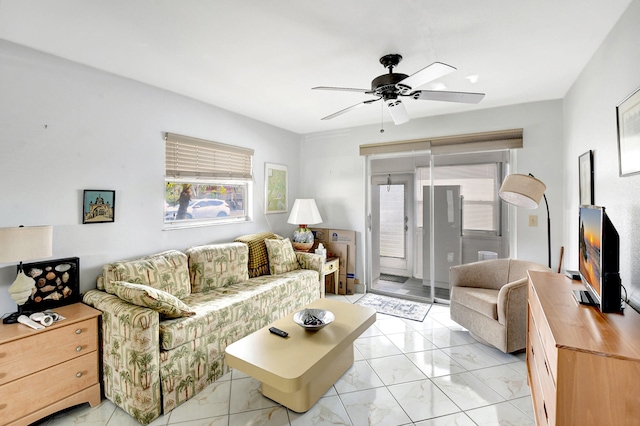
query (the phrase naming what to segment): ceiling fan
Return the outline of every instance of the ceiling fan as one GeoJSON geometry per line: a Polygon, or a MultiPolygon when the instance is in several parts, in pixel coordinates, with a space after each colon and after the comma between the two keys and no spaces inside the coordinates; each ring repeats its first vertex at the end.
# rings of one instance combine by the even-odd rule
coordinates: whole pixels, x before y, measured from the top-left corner
{"type": "Polygon", "coordinates": [[[393,120],[396,125],[402,124],[410,120],[401,97],[406,97],[418,100],[427,100],[444,101],[475,104],[480,102],[486,94],[482,93],[459,92],[432,90],[413,90],[429,82],[446,75],[457,69],[441,62],[435,62],[409,76],[405,74],[392,72],[402,59],[400,54],[389,54],[380,58],[380,63],[389,70],[388,74],[381,75],[373,79],[371,83],[371,89],[363,89],[319,86],[311,89],[318,90],[325,90],[359,92],[375,96],[377,98],[364,101],[322,118],[322,120],[328,120],[343,114],[356,108],[382,100],[385,102],[393,120]]]}

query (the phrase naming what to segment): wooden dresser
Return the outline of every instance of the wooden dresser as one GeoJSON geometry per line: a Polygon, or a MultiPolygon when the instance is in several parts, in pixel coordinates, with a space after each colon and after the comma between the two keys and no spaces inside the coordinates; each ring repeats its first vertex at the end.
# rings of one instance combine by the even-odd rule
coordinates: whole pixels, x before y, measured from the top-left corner
{"type": "Polygon", "coordinates": [[[529,271],[528,306],[527,355],[528,377],[532,395],[537,425],[578,425],[582,426],[627,425],[640,425],[640,315],[629,306],[620,314],[616,313],[604,314],[592,306],[579,305],[570,292],[574,289],[582,289],[582,285],[560,274],[529,271]]]}
{"type": "Polygon", "coordinates": [[[99,366],[98,351],[98,325],[99,311],[80,303],[54,309],[54,311],[67,318],[41,330],[35,330],[22,324],[0,324],[0,425],[27,425],[46,416],[68,407],[87,402],[92,406],[98,405],[101,400],[98,370],[99,366]]]}

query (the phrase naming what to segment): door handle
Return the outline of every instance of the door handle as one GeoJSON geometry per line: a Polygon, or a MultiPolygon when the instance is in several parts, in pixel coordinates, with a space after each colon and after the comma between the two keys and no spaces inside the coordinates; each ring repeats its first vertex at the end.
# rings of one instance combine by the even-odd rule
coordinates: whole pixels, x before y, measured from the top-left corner
{"type": "Polygon", "coordinates": [[[459,196],[460,200],[460,236],[463,237],[463,202],[464,196],[462,195],[459,196]]]}

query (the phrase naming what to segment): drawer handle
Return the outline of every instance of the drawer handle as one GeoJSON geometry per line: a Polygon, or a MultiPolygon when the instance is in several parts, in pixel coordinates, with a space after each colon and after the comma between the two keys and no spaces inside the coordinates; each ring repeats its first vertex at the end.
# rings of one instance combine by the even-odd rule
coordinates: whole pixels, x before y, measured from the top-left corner
{"type": "Polygon", "coordinates": [[[83,374],[82,372],[78,372],[76,375],[77,378],[81,378],[83,374]]]}
{"type": "Polygon", "coordinates": [[[76,329],[75,331],[75,335],[76,334],[78,335],[82,333],[82,330],[80,329],[76,329]]]}
{"type": "Polygon", "coordinates": [[[549,369],[547,363],[545,359],[544,361],[544,365],[548,375],[550,375],[549,369]]]}
{"type": "Polygon", "coordinates": [[[546,419],[548,420],[548,415],[546,405],[547,404],[543,402],[543,408],[546,419]]]}
{"type": "Polygon", "coordinates": [[[77,348],[76,346],[76,351],[79,352],[82,350],[82,346],[78,346],[77,348]]]}

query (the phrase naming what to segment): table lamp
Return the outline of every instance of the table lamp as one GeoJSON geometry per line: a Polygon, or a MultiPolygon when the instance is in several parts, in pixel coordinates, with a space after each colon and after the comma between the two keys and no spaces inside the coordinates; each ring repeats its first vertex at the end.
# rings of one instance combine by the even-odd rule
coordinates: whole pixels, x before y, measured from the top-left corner
{"type": "Polygon", "coordinates": [[[16,321],[18,316],[23,312],[22,307],[30,297],[35,286],[35,280],[25,275],[22,266],[22,261],[41,259],[52,256],[52,226],[41,226],[27,227],[22,226],[10,228],[0,228],[0,263],[19,262],[17,277],[8,290],[12,299],[18,304],[18,312],[12,314],[3,320],[4,323],[11,323],[16,321]]]}
{"type": "Polygon", "coordinates": [[[307,225],[322,223],[322,219],[314,199],[296,199],[287,222],[291,224],[295,224],[299,226],[294,232],[292,244],[296,250],[308,251],[313,246],[314,238],[313,234],[307,227],[307,225]]]}
{"type": "Polygon", "coordinates": [[[542,198],[545,200],[547,215],[548,262],[548,266],[551,267],[551,244],[549,207],[545,193],[546,185],[531,174],[527,175],[519,174],[512,174],[507,176],[503,182],[498,194],[501,199],[510,204],[528,209],[533,209],[537,208],[542,198]]]}

